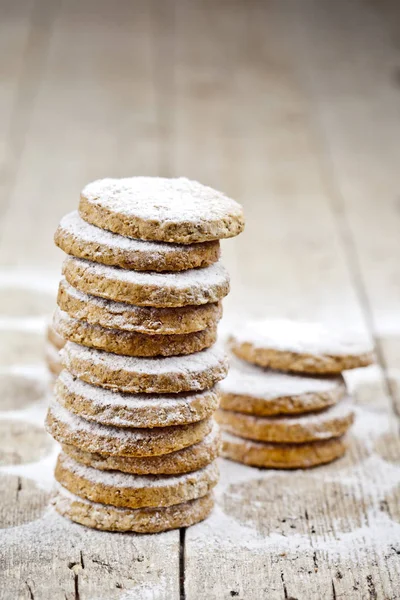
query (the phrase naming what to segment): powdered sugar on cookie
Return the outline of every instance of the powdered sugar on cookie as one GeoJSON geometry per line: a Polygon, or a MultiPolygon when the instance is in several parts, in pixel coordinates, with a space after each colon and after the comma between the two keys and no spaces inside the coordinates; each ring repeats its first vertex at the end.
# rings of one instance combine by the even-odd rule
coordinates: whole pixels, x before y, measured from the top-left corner
{"type": "Polygon", "coordinates": [[[218,476],[218,468],[215,461],[209,465],[199,470],[187,474],[163,476],[159,475],[147,475],[143,476],[129,474],[116,471],[102,471],[82,464],[62,453],[59,458],[60,463],[64,469],[69,471],[75,475],[83,478],[94,483],[109,487],[118,488],[130,488],[134,489],[147,488],[169,488],[181,484],[189,486],[206,479],[215,480],[218,476]]]}
{"type": "Polygon", "coordinates": [[[258,321],[249,322],[231,335],[231,342],[233,346],[240,344],[249,344],[258,349],[316,355],[343,356],[371,353],[373,349],[371,343],[350,332],[343,332],[331,330],[320,323],[311,323],[286,319],[266,319],[258,321]]]}
{"type": "Polygon", "coordinates": [[[235,357],[229,357],[230,369],[227,378],[221,382],[220,386],[223,393],[240,395],[267,400],[271,400],[284,397],[297,396],[309,394],[318,394],[330,392],[344,387],[344,382],[343,378],[339,376],[327,377],[312,377],[288,374],[270,370],[259,367],[238,359],[235,357]]]}

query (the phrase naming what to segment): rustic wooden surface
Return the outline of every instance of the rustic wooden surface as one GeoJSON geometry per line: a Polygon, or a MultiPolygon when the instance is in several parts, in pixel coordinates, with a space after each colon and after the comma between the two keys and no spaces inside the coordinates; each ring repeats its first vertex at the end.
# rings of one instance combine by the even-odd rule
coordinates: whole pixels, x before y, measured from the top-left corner
{"type": "Polygon", "coordinates": [[[400,408],[400,258],[398,174],[400,161],[399,4],[372,0],[272,0],[268,2],[225,0],[108,1],[104,0],[0,0],[0,498],[0,599],[93,600],[306,599],[400,599],[400,445],[397,414],[400,408]],[[357,404],[357,419],[347,457],[332,465],[307,472],[258,471],[221,460],[222,480],[217,492],[218,506],[209,520],[190,529],[153,536],[105,534],[71,524],[47,508],[55,449],[43,430],[47,383],[42,357],[44,324],[53,307],[61,257],[50,241],[60,215],[76,206],[80,189],[86,181],[108,174],[188,175],[228,192],[244,204],[248,226],[243,236],[224,244],[224,259],[232,274],[232,292],[226,303],[225,327],[239,327],[242,315],[285,315],[320,319],[356,328],[376,341],[379,365],[348,376],[357,404]]]}

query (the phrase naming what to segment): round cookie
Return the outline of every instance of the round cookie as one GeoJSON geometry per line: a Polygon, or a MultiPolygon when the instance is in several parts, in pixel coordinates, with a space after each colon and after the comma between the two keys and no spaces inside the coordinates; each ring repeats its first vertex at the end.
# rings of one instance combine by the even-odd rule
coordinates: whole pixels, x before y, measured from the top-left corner
{"type": "Polygon", "coordinates": [[[301,443],[326,439],[342,436],[349,428],[354,420],[353,404],[348,397],[337,404],[320,412],[280,417],[260,417],[223,410],[218,410],[215,416],[222,429],[240,437],[260,441],[278,443],[301,443]]]}
{"type": "Polygon", "coordinates": [[[109,178],[95,181],[89,184],[82,190],[79,207],[80,216],[88,222],[99,227],[128,237],[184,244],[214,240],[236,236],[244,229],[244,218],[242,208],[238,203],[219,192],[197,182],[182,178],[131,177],[133,178],[115,179],[109,178]]]}
{"type": "Polygon", "coordinates": [[[288,469],[307,468],[331,462],[342,456],[346,452],[347,445],[343,437],[300,444],[278,444],[258,442],[246,439],[223,432],[222,439],[222,457],[251,466],[262,468],[288,469]]]}
{"type": "Polygon", "coordinates": [[[88,500],[118,507],[130,508],[159,507],[169,506],[189,501],[207,495],[218,482],[219,473],[216,461],[197,471],[185,474],[164,476],[158,475],[141,476],[117,472],[111,472],[101,471],[78,463],[68,456],[61,453],[58,458],[55,470],[55,479],[70,492],[88,500]]]}
{"type": "Polygon", "coordinates": [[[215,343],[217,335],[217,326],[205,330],[188,334],[166,335],[150,335],[107,328],[74,319],[58,308],[54,315],[54,328],[67,340],[86,346],[103,350],[109,353],[139,357],[174,356],[199,352],[215,343]]]}
{"type": "Polygon", "coordinates": [[[60,356],[60,352],[51,342],[46,342],[45,347],[45,357],[47,365],[49,370],[53,375],[58,376],[63,369],[60,356]]]}
{"type": "Polygon", "coordinates": [[[65,339],[56,331],[52,324],[47,325],[47,332],[46,336],[49,343],[53,345],[56,349],[60,350],[64,347],[65,343],[65,339]]]}
{"type": "Polygon", "coordinates": [[[160,242],[150,242],[138,239],[133,239],[113,233],[92,225],[81,218],[78,212],[74,211],[63,217],[55,234],[55,244],[69,255],[112,266],[140,271],[179,271],[196,268],[203,268],[219,260],[220,256],[220,246],[219,241],[182,245],[160,242]]]}
{"type": "Polygon", "coordinates": [[[167,308],[207,304],[217,302],[229,293],[229,275],[220,261],[202,269],[193,269],[174,273],[170,272],[162,273],[130,271],[68,256],[63,263],[63,274],[68,282],[75,288],[85,293],[111,300],[141,306],[163,307],[167,308]]]}
{"type": "Polygon", "coordinates": [[[166,395],[151,395],[147,394],[137,395],[115,392],[93,386],[73,377],[68,371],[63,370],[55,385],[55,395],[58,402],[68,410],[90,421],[94,421],[101,424],[117,427],[130,427],[147,428],[183,425],[205,419],[211,416],[218,407],[219,401],[219,393],[215,387],[201,392],[196,392],[166,395]]]}
{"type": "Polygon", "coordinates": [[[309,377],[302,375],[295,375],[268,370],[234,358],[230,360],[231,365],[227,378],[221,382],[221,408],[227,410],[259,416],[271,416],[281,414],[292,414],[316,411],[334,405],[345,396],[346,388],[342,376],[309,377]]]}
{"type": "Polygon", "coordinates": [[[68,342],[61,353],[62,365],[75,376],[84,381],[93,385],[116,391],[131,393],[148,393],[155,394],[197,391],[213,387],[216,383],[225,377],[228,371],[228,364],[226,356],[222,348],[216,345],[197,353],[176,357],[154,358],[141,358],[113,355],[106,352],[68,342]]]}
{"type": "Polygon", "coordinates": [[[222,303],[213,303],[196,306],[189,306],[173,308],[160,308],[137,306],[121,302],[117,302],[89,295],[74,288],[64,279],[60,282],[58,294],[58,306],[72,317],[76,319],[85,321],[93,325],[99,325],[103,327],[151,335],[167,335],[186,334],[203,330],[215,326],[222,316],[222,303]]]}
{"type": "Polygon", "coordinates": [[[101,470],[112,470],[141,475],[172,475],[190,472],[200,469],[209,464],[219,456],[221,443],[218,425],[214,422],[211,432],[202,440],[196,444],[165,455],[148,457],[127,457],[109,456],[96,453],[83,452],[80,448],[66,444],[62,446],[64,452],[80,463],[101,470]]]}
{"type": "Polygon", "coordinates": [[[325,374],[331,374],[340,373],[344,370],[367,366],[374,362],[373,348],[370,344],[347,335],[330,330],[321,324],[296,321],[285,319],[267,319],[262,321],[251,321],[230,336],[230,346],[235,355],[257,365],[274,369],[297,372],[325,374]]]}
{"type": "Polygon", "coordinates": [[[134,428],[118,428],[103,425],[86,420],[68,411],[58,403],[53,402],[49,408],[46,420],[47,431],[60,443],[76,446],[86,452],[93,453],[99,453],[117,456],[131,456],[136,457],[157,456],[170,453],[195,444],[202,440],[212,430],[212,418],[186,425],[150,429],[134,428]]]}
{"type": "Polygon", "coordinates": [[[58,484],[52,502],[57,512],[75,522],[99,530],[119,532],[131,532],[147,534],[160,532],[190,526],[201,521],[207,517],[213,509],[214,501],[211,493],[197,499],[184,503],[161,508],[148,508],[134,509],[118,508],[81,499],[58,484]]]}

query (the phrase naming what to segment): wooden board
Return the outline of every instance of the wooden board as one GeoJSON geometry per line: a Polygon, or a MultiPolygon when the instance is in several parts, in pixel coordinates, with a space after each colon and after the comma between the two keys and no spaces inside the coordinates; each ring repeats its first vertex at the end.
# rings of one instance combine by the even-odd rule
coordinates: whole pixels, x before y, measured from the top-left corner
{"type": "Polygon", "coordinates": [[[0,390],[13,390],[2,395],[0,417],[0,599],[78,599],[199,600],[241,598],[247,600],[346,598],[383,600],[400,598],[400,442],[393,408],[399,369],[397,264],[398,258],[397,174],[399,131],[398,94],[391,78],[398,56],[390,16],[395,9],[388,1],[382,14],[375,2],[255,1],[168,0],[158,2],[90,0],[56,4],[46,15],[46,27],[28,15],[47,6],[43,2],[6,7],[13,15],[15,55],[8,75],[12,92],[2,101],[17,123],[22,114],[18,132],[3,136],[7,156],[16,146],[15,178],[9,180],[0,231],[0,390]],[[94,532],[70,523],[47,509],[55,452],[41,426],[45,411],[44,392],[21,386],[33,372],[42,387],[47,383],[42,364],[44,318],[52,309],[61,256],[50,241],[60,215],[76,207],[79,190],[86,181],[102,175],[144,174],[192,177],[226,191],[244,204],[247,220],[246,233],[223,244],[224,261],[232,274],[232,292],[225,305],[225,328],[239,327],[243,315],[283,315],[318,319],[351,327],[378,341],[380,365],[348,377],[357,405],[357,419],[347,456],[333,465],[305,472],[261,471],[221,460],[221,482],[217,491],[218,506],[209,520],[185,531],[153,536],[116,535],[94,532]],[[43,40],[34,60],[22,52],[27,37],[43,40]],[[35,89],[34,97],[24,104],[17,100],[20,89],[35,89]],[[33,78],[27,64],[35,64],[40,76],[33,78]]]}

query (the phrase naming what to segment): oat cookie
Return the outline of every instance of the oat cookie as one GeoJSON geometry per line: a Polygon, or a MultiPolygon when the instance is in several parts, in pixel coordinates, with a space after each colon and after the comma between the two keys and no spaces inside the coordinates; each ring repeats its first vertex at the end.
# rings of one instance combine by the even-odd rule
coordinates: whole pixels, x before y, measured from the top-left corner
{"type": "Polygon", "coordinates": [[[99,349],[111,353],[127,356],[145,357],[166,356],[174,356],[198,352],[209,347],[216,341],[217,333],[216,326],[201,331],[188,334],[166,335],[150,335],[113,329],[104,328],[99,325],[91,325],[87,322],[74,319],[58,308],[54,315],[54,328],[67,340],[90,347],[99,349]]]}
{"type": "Polygon", "coordinates": [[[223,349],[217,345],[197,353],[176,357],[154,358],[145,358],[129,357],[110,354],[106,352],[68,342],[61,353],[62,362],[65,368],[78,378],[93,385],[116,391],[131,393],[148,393],[155,394],[197,391],[213,387],[218,382],[226,376],[228,369],[228,363],[223,349]]]}
{"type": "Polygon", "coordinates": [[[300,443],[340,437],[349,429],[354,420],[353,404],[348,397],[337,404],[322,411],[300,415],[293,415],[281,417],[260,417],[219,409],[215,416],[222,429],[238,436],[254,440],[277,443],[300,443]]]}
{"type": "Polygon", "coordinates": [[[170,272],[162,273],[130,271],[68,256],[63,263],[63,273],[70,285],[85,293],[115,301],[141,306],[166,307],[180,307],[190,305],[199,305],[213,303],[219,301],[229,293],[229,275],[220,261],[202,269],[193,269],[174,273],[170,272]]]}
{"type": "Polygon", "coordinates": [[[99,227],[128,237],[184,244],[214,240],[236,236],[244,229],[244,218],[241,205],[216,190],[185,178],[131,177],[133,178],[115,179],[109,178],[95,181],[89,184],[82,190],[79,208],[80,216],[88,222],[99,227]]]}
{"type": "Polygon", "coordinates": [[[76,319],[86,321],[91,324],[109,328],[152,335],[171,335],[192,333],[216,326],[222,315],[222,306],[220,302],[201,305],[172,308],[141,307],[121,302],[116,302],[84,293],[74,288],[64,279],[60,282],[58,294],[58,306],[72,317],[76,319]]]}
{"type": "Polygon", "coordinates": [[[99,530],[122,532],[149,533],[155,533],[190,526],[205,519],[210,513],[214,505],[213,497],[211,493],[199,498],[185,503],[159,508],[148,508],[134,509],[120,508],[93,502],[80,498],[57,484],[52,502],[58,512],[62,515],[77,523],[99,530]]]}
{"type": "Polygon", "coordinates": [[[74,211],[63,217],[55,235],[55,242],[66,254],[96,262],[112,266],[141,271],[178,271],[196,268],[203,268],[217,261],[220,256],[220,245],[218,241],[183,245],[134,239],[113,233],[92,225],[81,218],[78,212],[74,211]]]}
{"type": "Polygon", "coordinates": [[[374,361],[373,348],[371,344],[359,339],[348,333],[339,333],[334,330],[330,330],[319,323],[308,323],[286,319],[268,319],[261,321],[251,321],[230,336],[230,346],[235,355],[254,364],[279,370],[309,373],[332,374],[339,373],[345,370],[369,365],[374,361]]]}
{"type": "Polygon", "coordinates": [[[214,422],[211,432],[202,440],[196,444],[165,455],[140,458],[141,457],[127,457],[109,456],[97,453],[88,453],[74,446],[66,444],[62,446],[64,452],[80,463],[101,470],[112,470],[141,475],[172,475],[191,472],[205,467],[219,456],[221,444],[219,429],[218,425],[214,422]]]}
{"type": "Polygon", "coordinates": [[[70,492],[88,500],[119,507],[131,508],[158,507],[169,506],[189,501],[209,494],[218,481],[219,474],[216,460],[204,468],[194,472],[185,474],[164,476],[158,475],[139,476],[115,471],[111,472],[102,471],[82,465],[61,452],[58,458],[55,473],[56,480],[70,492]]]}
{"type": "Polygon", "coordinates": [[[331,462],[340,457],[345,453],[347,445],[343,437],[298,444],[279,444],[258,442],[238,437],[223,431],[222,437],[223,443],[222,456],[231,460],[255,467],[285,469],[308,468],[331,462]]]}
{"type": "Polygon", "coordinates": [[[129,427],[150,428],[189,424],[210,417],[218,407],[219,401],[219,393],[216,387],[200,392],[193,392],[167,395],[131,394],[116,392],[93,386],[73,377],[68,371],[64,370],[58,379],[55,386],[55,395],[58,402],[68,410],[90,421],[94,421],[101,424],[118,427],[129,427]]]}
{"type": "Polygon", "coordinates": [[[118,456],[132,456],[136,457],[157,456],[169,453],[197,443],[210,433],[212,426],[212,419],[208,419],[187,425],[149,429],[133,428],[118,428],[103,425],[86,420],[68,411],[55,401],[50,405],[46,421],[47,430],[59,443],[77,446],[85,452],[96,453],[118,456]]]}
{"type": "Polygon", "coordinates": [[[346,389],[343,376],[327,376],[321,377],[289,374],[262,368],[232,357],[230,361],[230,368],[227,378],[221,382],[221,408],[242,413],[247,413],[259,416],[269,416],[281,414],[291,414],[309,412],[319,410],[335,404],[345,396],[346,389]]]}

